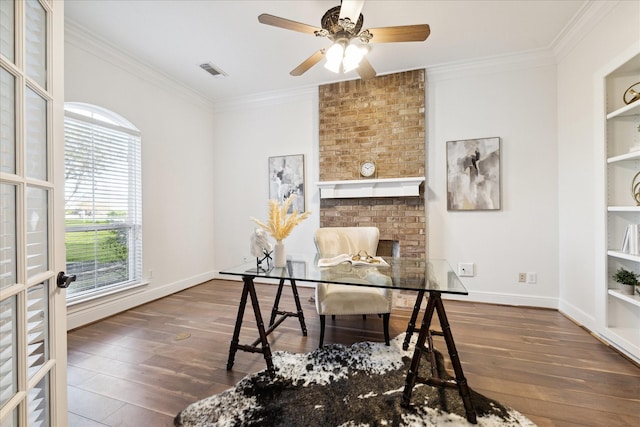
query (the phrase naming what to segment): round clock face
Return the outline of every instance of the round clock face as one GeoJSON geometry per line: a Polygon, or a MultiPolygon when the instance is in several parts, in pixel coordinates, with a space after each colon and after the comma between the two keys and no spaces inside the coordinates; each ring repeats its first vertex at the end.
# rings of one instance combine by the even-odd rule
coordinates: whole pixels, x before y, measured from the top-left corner
{"type": "Polygon", "coordinates": [[[376,169],[375,164],[371,161],[366,161],[361,163],[360,168],[360,174],[364,177],[370,177],[374,175],[376,169]]]}

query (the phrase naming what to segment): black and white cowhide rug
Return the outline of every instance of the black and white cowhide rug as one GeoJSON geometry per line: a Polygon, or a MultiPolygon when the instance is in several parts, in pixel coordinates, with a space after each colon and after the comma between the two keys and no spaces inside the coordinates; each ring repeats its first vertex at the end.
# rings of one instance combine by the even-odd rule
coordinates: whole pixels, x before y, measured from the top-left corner
{"type": "MultiPolygon", "coordinates": [[[[277,371],[275,378],[271,378],[266,370],[246,376],[233,388],[191,404],[176,416],[174,422],[178,427],[233,426],[390,426],[470,426],[465,417],[464,406],[456,388],[440,388],[417,384],[413,391],[410,408],[400,406],[406,376],[413,352],[413,345],[407,351],[401,350],[404,334],[395,338],[388,347],[381,343],[361,342],[350,346],[328,345],[311,353],[301,354],[274,351],[273,358],[277,371]]],[[[479,426],[536,426],[522,414],[471,390],[472,401],[477,413],[479,426]]],[[[442,356],[436,351],[441,378],[452,377],[444,370],[442,356]]],[[[421,376],[426,376],[429,363],[425,358],[421,364],[421,376]]]]}

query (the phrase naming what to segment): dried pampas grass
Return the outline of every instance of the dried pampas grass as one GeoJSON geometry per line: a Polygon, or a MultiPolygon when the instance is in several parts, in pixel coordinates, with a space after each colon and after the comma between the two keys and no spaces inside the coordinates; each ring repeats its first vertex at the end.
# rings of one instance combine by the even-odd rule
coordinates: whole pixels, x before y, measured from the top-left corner
{"type": "Polygon", "coordinates": [[[269,200],[269,220],[267,224],[253,217],[250,219],[270,234],[277,241],[282,240],[288,236],[296,225],[300,223],[309,216],[311,212],[305,212],[300,214],[296,208],[288,217],[287,212],[296,196],[292,194],[282,205],[276,200],[273,199],[269,200]]]}

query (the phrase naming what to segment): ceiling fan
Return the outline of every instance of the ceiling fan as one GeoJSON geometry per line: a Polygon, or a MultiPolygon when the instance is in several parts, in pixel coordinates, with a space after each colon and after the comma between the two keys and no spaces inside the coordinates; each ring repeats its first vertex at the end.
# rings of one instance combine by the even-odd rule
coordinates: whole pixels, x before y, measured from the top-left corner
{"type": "Polygon", "coordinates": [[[362,30],[364,17],[361,13],[364,0],[342,0],[341,5],[331,8],[322,16],[320,28],[268,14],[261,14],[258,19],[260,23],[322,37],[326,37],[334,43],[330,47],[321,49],[313,54],[290,72],[291,76],[300,76],[325,57],[327,61],[325,67],[337,73],[356,70],[362,79],[366,80],[376,76],[376,72],[365,56],[369,49],[369,43],[385,43],[419,41],[424,41],[430,35],[430,27],[426,24],[373,28],[362,30]]]}

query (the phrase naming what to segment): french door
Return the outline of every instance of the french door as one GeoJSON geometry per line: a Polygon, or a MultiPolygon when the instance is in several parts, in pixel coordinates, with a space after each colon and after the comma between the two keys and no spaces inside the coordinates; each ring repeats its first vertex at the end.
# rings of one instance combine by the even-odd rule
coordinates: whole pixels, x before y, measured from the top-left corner
{"type": "Polygon", "coordinates": [[[63,2],[58,0],[0,0],[0,427],[17,426],[65,426],[67,417],[66,392],[66,311],[64,290],[57,287],[57,272],[65,263],[63,195],[64,191],[63,88],[63,2]]]}

